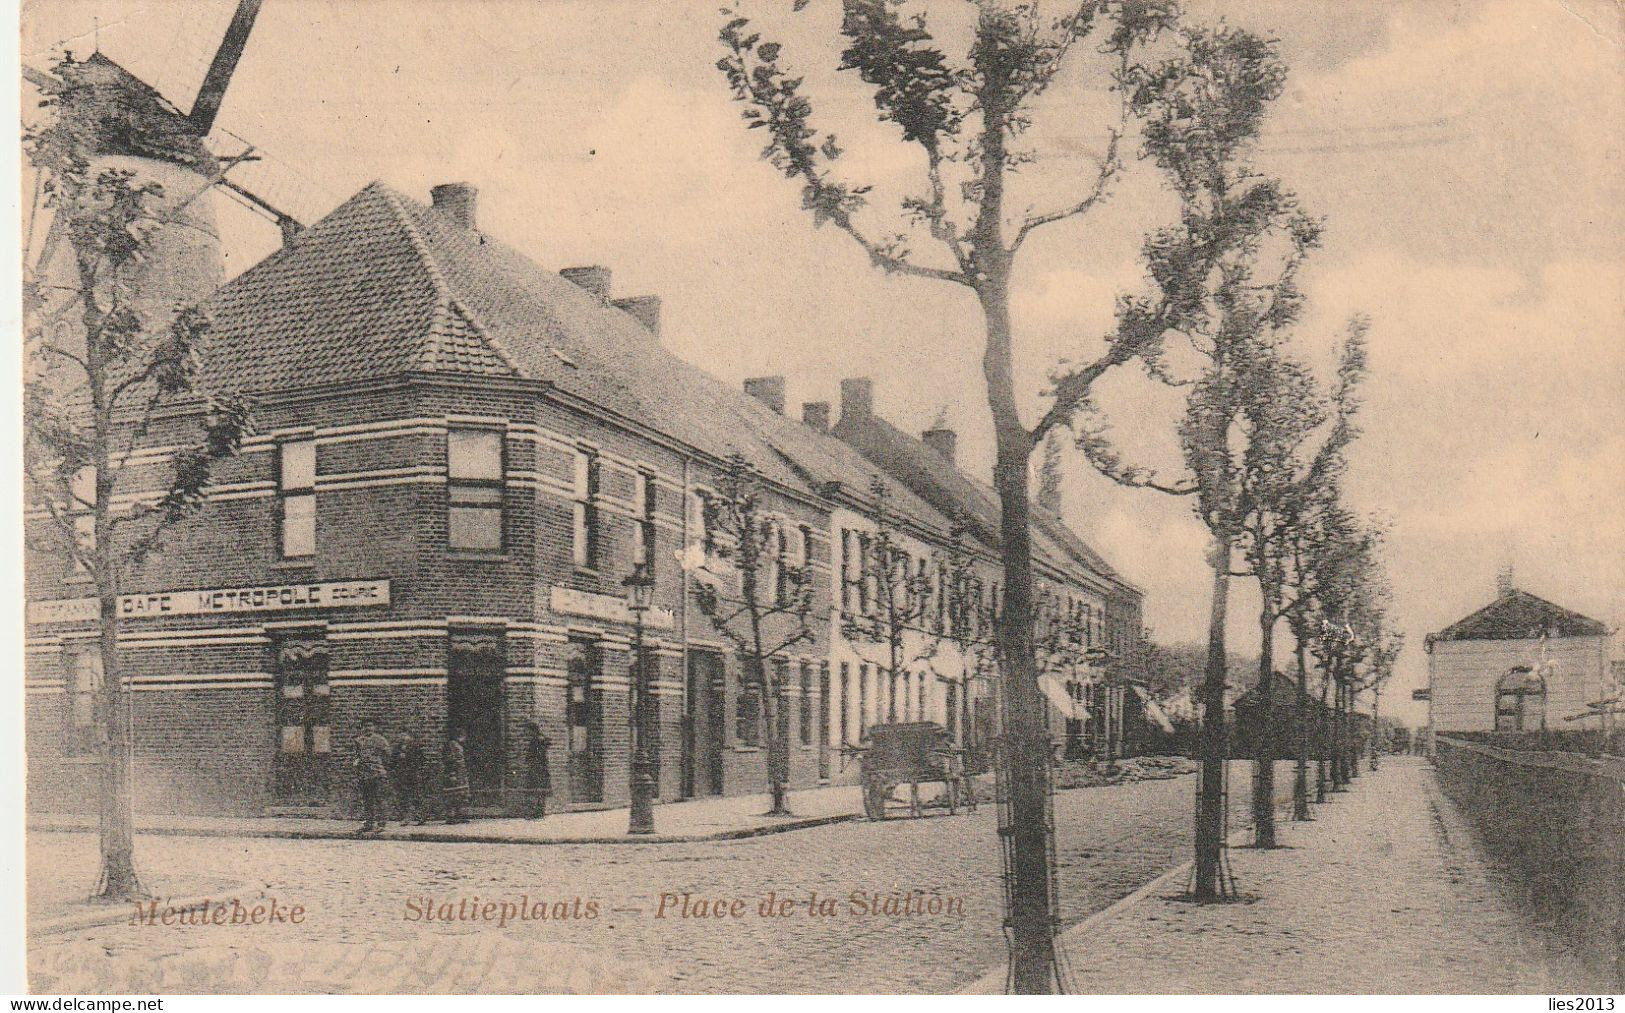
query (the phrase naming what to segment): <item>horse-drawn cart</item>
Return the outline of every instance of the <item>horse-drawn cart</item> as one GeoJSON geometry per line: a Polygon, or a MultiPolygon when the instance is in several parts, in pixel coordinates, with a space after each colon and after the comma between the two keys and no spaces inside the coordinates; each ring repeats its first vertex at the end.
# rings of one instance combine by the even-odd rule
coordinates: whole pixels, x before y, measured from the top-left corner
{"type": "Polygon", "coordinates": [[[950,815],[956,814],[961,804],[973,812],[976,807],[974,787],[965,771],[964,750],[956,748],[944,727],[931,722],[915,722],[878,725],[870,728],[864,745],[846,750],[859,756],[865,814],[871,819],[884,819],[896,788],[908,783],[910,789],[907,807],[912,817],[922,816],[919,784],[936,782],[943,785],[950,815]]]}

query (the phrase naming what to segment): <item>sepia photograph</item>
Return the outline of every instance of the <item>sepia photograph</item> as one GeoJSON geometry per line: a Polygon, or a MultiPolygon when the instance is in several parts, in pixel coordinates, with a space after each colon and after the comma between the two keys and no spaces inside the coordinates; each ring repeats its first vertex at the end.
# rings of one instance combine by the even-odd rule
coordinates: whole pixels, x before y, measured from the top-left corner
{"type": "Polygon", "coordinates": [[[1625,989],[1625,5],[1596,0],[18,0],[15,315],[21,349],[6,380],[14,697],[11,755],[16,995],[130,997],[281,995],[1138,995],[1186,1010],[1206,996],[1523,996],[1529,1008],[1610,1011],[1625,989]]]}

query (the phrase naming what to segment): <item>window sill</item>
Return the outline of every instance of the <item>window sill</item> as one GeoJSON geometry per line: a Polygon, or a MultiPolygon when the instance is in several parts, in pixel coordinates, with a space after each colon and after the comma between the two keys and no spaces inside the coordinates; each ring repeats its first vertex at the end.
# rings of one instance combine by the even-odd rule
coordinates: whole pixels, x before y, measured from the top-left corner
{"type": "Polygon", "coordinates": [[[447,549],[446,558],[457,560],[485,562],[507,562],[511,558],[508,553],[477,550],[447,549]]]}
{"type": "Polygon", "coordinates": [[[737,745],[732,747],[733,751],[737,753],[756,753],[761,751],[761,747],[757,746],[747,746],[737,745]]]}
{"type": "Polygon", "coordinates": [[[574,566],[574,574],[578,577],[584,577],[598,579],[602,577],[601,571],[592,567],[580,566],[574,566]]]}
{"type": "Polygon", "coordinates": [[[298,570],[310,570],[316,567],[316,557],[301,557],[297,558],[280,560],[271,564],[270,568],[277,571],[298,570]]]}
{"type": "Polygon", "coordinates": [[[87,754],[64,754],[61,758],[61,762],[68,765],[79,766],[92,766],[100,764],[100,758],[92,752],[87,754]]]}

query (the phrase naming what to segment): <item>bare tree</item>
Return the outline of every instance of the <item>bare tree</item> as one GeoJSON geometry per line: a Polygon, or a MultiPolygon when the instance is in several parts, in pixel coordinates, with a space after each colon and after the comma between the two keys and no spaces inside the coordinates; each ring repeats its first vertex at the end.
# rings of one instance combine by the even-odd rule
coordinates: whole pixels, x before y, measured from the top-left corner
{"type": "Polygon", "coordinates": [[[812,569],[807,560],[795,561],[789,529],[766,508],[762,483],[741,455],[729,459],[713,492],[704,495],[702,509],[705,528],[715,542],[706,566],[696,571],[696,604],[718,631],[730,641],[743,667],[742,693],[748,689],[759,694],[758,716],[768,744],[766,770],[773,815],[790,815],[787,800],[789,776],[789,747],[786,722],[780,718],[782,680],[770,678],[770,668],[795,645],[812,641],[812,569]]]}
{"type": "Polygon", "coordinates": [[[130,786],[129,701],[118,650],[120,594],[174,525],[202,507],[212,463],[236,453],[250,425],[244,404],[199,388],[199,344],[209,329],[208,317],[195,307],[158,306],[148,265],[165,227],[181,210],[160,185],[98,159],[98,97],[71,55],[40,80],[44,118],[24,136],[24,154],[40,181],[54,255],[28,267],[24,281],[24,458],[27,501],[49,521],[31,535],[37,549],[59,552],[88,577],[97,606],[100,683],[94,694],[99,768],[100,897],[115,901],[143,894],[135,868],[130,786]],[[188,414],[196,441],[154,464],[149,454],[134,462],[161,407],[188,414]]]}
{"type": "Polygon", "coordinates": [[[1220,895],[1225,765],[1228,749],[1224,712],[1226,621],[1230,579],[1251,574],[1233,569],[1244,532],[1241,493],[1246,447],[1239,432],[1257,364],[1287,337],[1302,308],[1296,276],[1308,253],[1319,245],[1320,226],[1277,181],[1254,170],[1247,158],[1268,107],[1284,86],[1285,70],[1274,43],[1227,27],[1211,31],[1186,30],[1183,53],[1139,79],[1134,104],[1146,114],[1146,147],[1180,198],[1180,224],[1154,233],[1143,248],[1154,296],[1120,300],[1119,330],[1134,334],[1152,330],[1158,337],[1138,356],[1153,379],[1188,390],[1178,432],[1183,453],[1182,478],[1164,482],[1153,469],[1126,464],[1108,437],[1106,423],[1087,394],[1074,407],[1079,443],[1096,469],[1121,484],[1194,497],[1196,512],[1212,536],[1208,560],[1212,583],[1207,662],[1203,685],[1202,777],[1197,820],[1195,896],[1206,901],[1220,895]],[[1194,376],[1168,355],[1166,336],[1179,339],[1177,350],[1195,363],[1194,376]]]}
{"type": "MultiPolygon", "coordinates": [[[[818,129],[803,80],[783,63],[781,43],[765,40],[749,19],[725,9],[720,68],[740,104],[747,128],[765,130],[764,158],[801,187],[802,204],[817,225],[830,225],[852,238],[872,263],[888,272],[958,285],[975,298],[984,339],[979,350],[996,444],[994,482],[1000,501],[1005,600],[998,636],[1003,658],[1004,761],[1010,787],[1009,826],[1003,828],[1012,877],[1011,988],[1021,993],[1059,988],[1053,941],[1055,918],[1047,827],[1048,745],[1033,665],[1029,461],[1049,431],[1067,426],[1103,373],[1150,352],[1187,316],[1189,302],[1175,291],[1159,302],[1124,300],[1104,352],[1055,370],[1049,408],[1032,424],[1023,421],[1015,383],[1010,292],[1018,255],[1031,236],[1056,223],[1078,219],[1102,202],[1122,167],[1121,144],[1129,117],[1147,113],[1146,152],[1192,182],[1198,165],[1228,164],[1236,148],[1253,138],[1262,107],[1280,91],[1278,77],[1263,60],[1229,61],[1242,75],[1219,73],[1215,54],[1268,45],[1236,32],[1170,34],[1178,19],[1174,0],[1082,0],[1048,16],[1036,4],[985,2],[953,9],[968,15],[966,57],[956,65],[933,32],[933,19],[952,21],[944,6],[919,4],[911,15],[890,0],[842,0],[840,70],[854,72],[872,91],[879,120],[893,125],[924,162],[920,190],[902,198],[900,219],[877,225],[869,212],[873,186],[840,178],[833,169],[843,152],[835,134],[818,129]],[[1037,101],[1076,57],[1092,52],[1102,58],[1120,104],[1097,162],[1072,198],[1048,209],[1017,212],[1008,187],[1017,171],[1044,160],[1022,144],[1037,101]],[[1168,37],[1192,50],[1192,57],[1144,65],[1148,45],[1168,37]],[[1173,99],[1180,90],[1195,103],[1173,99]]],[[[1157,248],[1157,260],[1188,275],[1197,263],[1216,264],[1261,211],[1258,201],[1225,187],[1187,244],[1157,248]]]]}
{"type": "Polygon", "coordinates": [[[1288,598],[1288,571],[1294,540],[1301,528],[1312,524],[1315,505],[1329,488],[1337,488],[1344,466],[1346,448],[1358,433],[1352,421],[1359,406],[1356,390],[1365,370],[1364,320],[1353,322],[1340,354],[1336,383],[1328,397],[1307,369],[1278,347],[1245,346],[1237,370],[1242,403],[1237,422],[1245,444],[1238,476],[1239,548],[1260,588],[1260,650],[1257,689],[1261,719],[1254,765],[1252,805],[1256,847],[1276,847],[1274,808],[1274,766],[1276,746],[1273,681],[1275,625],[1289,612],[1298,610],[1299,601],[1288,598]],[[1324,435],[1317,448],[1312,441],[1324,435]]]}

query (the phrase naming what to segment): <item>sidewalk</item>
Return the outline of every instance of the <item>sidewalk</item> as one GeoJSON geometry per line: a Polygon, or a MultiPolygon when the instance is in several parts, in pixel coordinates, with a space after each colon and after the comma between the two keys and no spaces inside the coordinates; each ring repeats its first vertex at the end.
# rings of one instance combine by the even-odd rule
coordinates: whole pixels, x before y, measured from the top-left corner
{"type": "MultiPolygon", "coordinates": [[[[539,820],[511,818],[479,819],[460,825],[403,826],[392,821],[383,833],[367,839],[403,840],[460,843],[569,844],[631,843],[636,844],[731,840],[806,828],[853,819],[863,810],[858,786],[832,786],[790,792],[791,817],[766,816],[770,796],[763,794],[657,804],[654,808],[655,835],[627,835],[628,808],[552,813],[539,820]]],[[[303,817],[199,817],[137,816],[138,834],[216,837],[354,838],[359,820],[303,817]]],[[[29,818],[29,831],[92,831],[97,824],[93,816],[39,813],[29,818]]]]}
{"type": "MultiPolygon", "coordinates": [[[[1364,772],[1349,791],[1313,808],[1313,823],[1281,823],[1283,849],[1264,852],[1233,846],[1229,854],[1242,899],[1231,904],[1197,905],[1176,898],[1187,888],[1188,871],[1177,870],[1063,934],[1062,945],[1078,994],[1167,993],[1317,993],[1442,994],[1587,992],[1606,985],[1588,980],[1585,970],[1562,954],[1551,951],[1499,892],[1465,822],[1438,790],[1431,767],[1418,758],[1385,759],[1380,772],[1364,772]]],[[[1003,987],[1003,967],[994,969],[965,991],[996,994],[1003,987]]]]}

